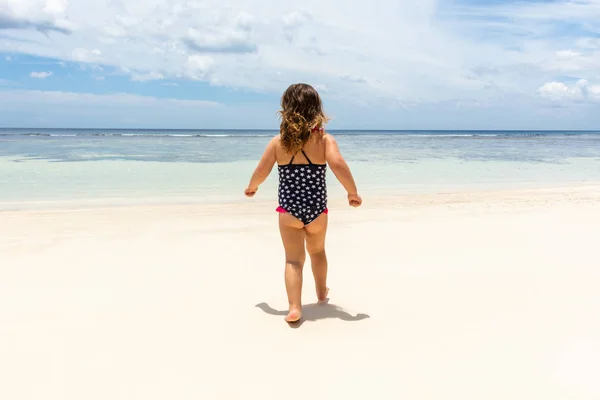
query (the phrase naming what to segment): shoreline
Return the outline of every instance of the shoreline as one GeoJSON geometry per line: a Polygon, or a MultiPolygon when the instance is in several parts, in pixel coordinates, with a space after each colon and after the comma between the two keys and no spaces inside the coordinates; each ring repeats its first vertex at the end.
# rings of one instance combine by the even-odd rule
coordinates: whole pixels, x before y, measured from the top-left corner
{"type": "MultiPolygon", "coordinates": [[[[375,193],[371,195],[367,192],[360,192],[366,202],[361,209],[369,208],[379,205],[417,206],[453,203],[471,203],[509,199],[522,199],[528,196],[541,196],[546,198],[559,197],[570,192],[577,192],[581,201],[588,197],[595,200],[595,194],[600,193],[600,182],[589,182],[565,183],[561,182],[554,184],[542,184],[534,186],[518,185],[520,187],[494,189],[471,187],[456,188],[452,190],[416,192],[402,192],[395,194],[388,194],[384,192],[375,193]]],[[[170,196],[147,198],[106,198],[67,200],[68,199],[42,201],[0,202],[0,214],[13,212],[42,211],[48,212],[66,210],[91,210],[121,208],[176,207],[195,207],[213,210],[230,210],[238,208],[258,209],[272,206],[276,208],[277,199],[271,194],[258,193],[259,197],[248,199],[241,195],[238,200],[218,202],[200,200],[203,196],[186,196],[178,197],[170,196]]],[[[332,208],[346,207],[344,192],[337,188],[330,190],[329,203],[332,208]]]]}

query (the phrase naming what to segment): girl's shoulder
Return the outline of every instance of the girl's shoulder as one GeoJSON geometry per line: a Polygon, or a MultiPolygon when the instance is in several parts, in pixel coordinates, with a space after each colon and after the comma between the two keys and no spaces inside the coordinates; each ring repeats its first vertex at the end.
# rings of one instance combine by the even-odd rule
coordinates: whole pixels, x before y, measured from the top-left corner
{"type": "Polygon", "coordinates": [[[271,138],[270,143],[271,145],[276,146],[281,145],[281,134],[277,134],[271,138]]]}
{"type": "Polygon", "coordinates": [[[331,133],[325,132],[324,131],[323,136],[324,143],[328,144],[329,143],[335,143],[336,141],[334,137],[331,133]]]}
{"type": "Polygon", "coordinates": [[[270,139],[269,144],[272,145],[279,144],[281,140],[281,135],[279,134],[277,134],[270,139]]]}
{"type": "Polygon", "coordinates": [[[278,153],[282,150],[281,139],[281,135],[279,134],[277,134],[270,139],[268,146],[270,148],[277,153],[278,153]]]}

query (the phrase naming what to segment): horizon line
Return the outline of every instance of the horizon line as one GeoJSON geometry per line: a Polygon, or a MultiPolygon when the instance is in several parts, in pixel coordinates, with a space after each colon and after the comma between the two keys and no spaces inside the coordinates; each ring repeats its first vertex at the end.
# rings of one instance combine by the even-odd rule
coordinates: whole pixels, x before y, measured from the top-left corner
{"type": "MultiPolygon", "coordinates": [[[[449,131],[458,132],[600,132],[600,129],[596,130],[592,129],[560,129],[556,130],[548,129],[343,129],[329,129],[330,132],[342,131],[361,132],[451,132],[449,131]]],[[[269,129],[255,128],[250,129],[236,128],[96,128],[74,127],[0,127],[0,130],[33,130],[37,129],[50,130],[110,130],[151,131],[238,131],[242,132],[255,131],[271,131],[276,132],[280,129],[267,128],[269,129]]]]}

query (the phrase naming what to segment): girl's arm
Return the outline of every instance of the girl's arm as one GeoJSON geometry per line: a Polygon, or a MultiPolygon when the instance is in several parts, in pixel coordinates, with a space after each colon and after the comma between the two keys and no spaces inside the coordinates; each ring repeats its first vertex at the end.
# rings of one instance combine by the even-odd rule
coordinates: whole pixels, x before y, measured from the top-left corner
{"type": "Polygon", "coordinates": [[[335,139],[331,135],[327,134],[325,138],[326,142],[326,159],[332,171],[336,177],[344,187],[349,195],[356,195],[358,191],[350,169],[342,155],[335,139]]]}
{"type": "Polygon", "coordinates": [[[269,175],[276,161],[276,145],[279,139],[275,136],[268,144],[251,178],[245,193],[247,197],[252,197],[257,192],[258,188],[266,179],[269,175]]]}

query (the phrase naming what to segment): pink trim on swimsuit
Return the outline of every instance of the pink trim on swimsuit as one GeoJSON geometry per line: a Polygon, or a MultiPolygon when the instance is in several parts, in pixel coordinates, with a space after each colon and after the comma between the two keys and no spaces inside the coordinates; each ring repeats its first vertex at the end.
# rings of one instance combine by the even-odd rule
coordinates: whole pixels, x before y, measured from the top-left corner
{"type": "MultiPolygon", "coordinates": [[[[281,213],[287,213],[289,212],[285,210],[285,209],[280,206],[278,208],[277,206],[276,212],[281,213]]],[[[328,208],[325,208],[324,212],[322,213],[327,214],[328,214],[328,208]]]]}

